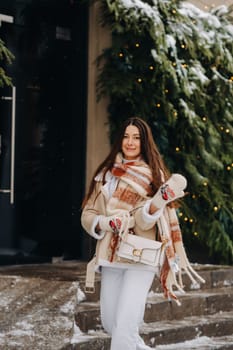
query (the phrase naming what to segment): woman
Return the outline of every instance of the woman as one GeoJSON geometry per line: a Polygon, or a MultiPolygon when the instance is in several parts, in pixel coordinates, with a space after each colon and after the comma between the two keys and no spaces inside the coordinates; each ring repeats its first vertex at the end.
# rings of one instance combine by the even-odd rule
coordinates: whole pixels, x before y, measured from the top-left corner
{"type": "MultiPolygon", "coordinates": [[[[120,235],[126,219],[128,230],[136,235],[155,240],[157,223],[165,230],[168,238],[166,242],[166,258],[160,273],[160,280],[166,297],[177,299],[171,288],[174,283],[178,289],[182,290],[182,286],[177,283],[175,273],[184,268],[194,282],[194,280],[189,271],[194,272],[188,262],[183,248],[179,226],[175,210],[169,203],[184,196],[184,190],[186,186],[186,180],[182,175],[176,174],[170,175],[154,142],[151,130],[147,123],[138,117],[133,117],[125,121],[108,156],[98,167],[91,181],[89,190],[84,200],[81,221],[84,228],[91,236],[97,239],[96,254],[94,258],[89,264],[87,275],[93,279],[93,266],[101,272],[101,289],[100,296],[101,318],[104,329],[111,335],[111,350],[145,350],[151,348],[145,344],[139,334],[139,327],[143,320],[147,296],[154,278],[158,271],[155,267],[119,257],[118,250],[121,239],[120,235]],[[179,267],[177,260],[177,254],[180,254],[179,267]]],[[[91,287],[93,281],[87,279],[87,287],[91,287]]]]}

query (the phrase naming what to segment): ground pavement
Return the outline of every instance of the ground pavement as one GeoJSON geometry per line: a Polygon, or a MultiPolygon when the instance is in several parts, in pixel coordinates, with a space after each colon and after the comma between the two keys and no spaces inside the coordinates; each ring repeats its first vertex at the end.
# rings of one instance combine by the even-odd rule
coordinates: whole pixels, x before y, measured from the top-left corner
{"type": "MultiPolygon", "coordinates": [[[[0,266],[0,350],[109,350],[110,338],[103,330],[101,326],[99,312],[99,291],[100,283],[98,274],[96,281],[96,292],[88,295],[84,293],[84,283],[86,262],[53,260],[51,264],[43,264],[0,266]]],[[[148,297],[145,316],[145,322],[142,326],[140,331],[147,344],[158,350],[170,350],[197,349],[202,350],[233,349],[233,267],[206,265],[194,265],[201,276],[206,279],[206,284],[199,289],[195,288],[186,279],[187,293],[181,299],[182,303],[180,307],[164,300],[157,278],[154,282],[148,297]]]]}

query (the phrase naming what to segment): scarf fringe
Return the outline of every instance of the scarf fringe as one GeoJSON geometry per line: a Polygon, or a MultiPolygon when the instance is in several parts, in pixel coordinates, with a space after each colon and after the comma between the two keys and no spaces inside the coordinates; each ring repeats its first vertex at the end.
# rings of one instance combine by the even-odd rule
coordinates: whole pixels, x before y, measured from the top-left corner
{"type": "Polygon", "coordinates": [[[183,244],[182,237],[177,216],[175,209],[173,208],[166,207],[165,211],[164,216],[159,219],[160,222],[158,226],[160,230],[160,235],[163,237],[168,237],[169,241],[167,244],[166,251],[167,264],[164,264],[164,268],[161,275],[161,283],[164,290],[164,295],[168,300],[173,299],[180,305],[181,304],[172,288],[176,287],[177,291],[181,292],[183,294],[185,293],[184,288],[182,277],[182,272],[186,273],[192,283],[194,289],[200,288],[200,284],[197,282],[205,283],[205,280],[194,270],[189,261],[187,257],[185,249],[183,244]],[[168,223],[171,223],[169,228],[168,223]]]}
{"type": "MultiPolygon", "coordinates": [[[[205,284],[205,281],[193,268],[187,258],[187,256],[182,242],[176,242],[174,245],[177,256],[179,257],[178,262],[178,267],[179,269],[176,273],[172,267],[168,270],[166,276],[165,281],[162,286],[164,290],[164,296],[169,300],[174,299],[178,305],[182,305],[173,290],[174,286],[180,293],[185,294],[183,281],[182,278],[182,272],[186,273],[192,283],[192,287],[196,289],[201,287],[198,281],[205,284]]],[[[170,262],[168,262],[168,263],[170,267],[170,262]]]]}

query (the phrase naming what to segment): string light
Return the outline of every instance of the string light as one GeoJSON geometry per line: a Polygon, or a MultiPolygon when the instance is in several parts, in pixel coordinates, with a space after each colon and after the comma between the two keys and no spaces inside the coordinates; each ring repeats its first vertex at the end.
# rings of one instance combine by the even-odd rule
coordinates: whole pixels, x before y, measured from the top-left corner
{"type": "Polygon", "coordinates": [[[208,184],[205,180],[203,183],[203,186],[207,186],[208,184]]]}
{"type": "Polygon", "coordinates": [[[214,206],[213,210],[214,208],[214,211],[218,211],[218,206],[214,206]]]}
{"type": "Polygon", "coordinates": [[[227,169],[229,172],[231,170],[231,166],[227,166],[226,170],[227,169]]]}
{"type": "Polygon", "coordinates": [[[179,149],[181,148],[177,147],[175,148],[176,152],[179,152],[181,150],[179,149]]]}
{"type": "Polygon", "coordinates": [[[137,43],[134,45],[138,48],[140,45],[141,44],[137,43]]]}
{"type": "Polygon", "coordinates": [[[137,81],[138,83],[142,83],[142,79],[140,78],[138,78],[137,81]]]}
{"type": "Polygon", "coordinates": [[[227,133],[230,133],[230,130],[228,128],[224,131],[227,133]]]}
{"type": "Polygon", "coordinates": [[[193,234],[194,236],[198,236],[198,232],[196,230],[193,234]]]}
{"type": "Polygon", "coordinates": [[[192,198],[195,199],[196,197],[195,193],[194,195],[193,193],[192,198]]]}
{"type": "Polygon", "coordinates": [[[121,51],[119,54],[119,57],[123,57],[124,55],[121,51]]]}
{"type": "Polygon", "coordinates": [[[170,91],[167,89],[165,89],[165,93],[168,93],[170,91]]]}
{"type": "Polygon", "coordinates": [[[193,223],[193,219],[191,217],[189,220],[190,223],[193,223]]]}
{"type": "Polygon", "coordinates": [[[161,106],[160,102],[159,104],[158,102],[156,105],[157,108],[160,108],[161,106]]]}
{"type": "Polygon", "coordinates": [[[179,217],[182,217],[183,216],[183,212],[179,212],[179,217]]]}
{"type": "Polygon", "coordinates": [[[186,218],[185,216],[184,221],[187,222],[188,220],[187,216],[186,218]]]}
{"type": "Polygon", "coordinates": [[[205,123],[207,121],[207,117],[204,116],[202,119],[205,123]]]}
{"type": "Polygon", "coordinates": [[[150,65],[152,66],[149,66],[150,71],[151,70],[154,70],[154,66],[150,65]]]}

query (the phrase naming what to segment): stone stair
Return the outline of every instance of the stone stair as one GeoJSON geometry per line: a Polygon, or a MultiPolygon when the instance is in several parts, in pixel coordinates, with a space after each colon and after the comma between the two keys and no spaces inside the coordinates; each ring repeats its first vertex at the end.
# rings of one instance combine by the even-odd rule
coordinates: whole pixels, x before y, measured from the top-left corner
{"type": "MultiPolygon", "coordinates": [[[[9,266],[0,267],[0,350],[110,350],[110,338],[103,330],[101,326],[99,303],[100,275],[96,274],[96,292],[92,294],[84,294],[84,287],[86,263],[78,261],[66,261],[54,259],[53,263],[9,266]]],[[[145,322],[141,328],[141,333],[146,343],[157,350],[174,350],[197,349],[202,350],[233,349],[233,267],[206,265],[194,265],[194,267],[206,281],[205,285],[201,285],[199,290],[193,287],[188,279],[184,278],[187,293],[179,299],[183,304],[179,307],[175,302],[171,303],[164,299],[157,279],[154,280],[147,302],[145,316],[145,322]]]]}
{"type": "MultiPolygon", "coordinates": [[[[161,291],[158,279],[155,279],[151,288],[147,301],[144,322],[141,328],[140,332],[146,343],[157,350],[167,349],[171,350],[196,349],[202,350],[209,349],[233,349],[233,267],[227,266],[199,265],[194,265],[195,270],[205,279],[206,283],[199,286],[192,286],[189,281],[188,277],[184,276],[184,282],[186,293],[185,295],[180,296],[181,306],[178,306],[174,301],[170,302],[165,300],[161,291]]],[[[110,350],[110,338],[103,330],[101,326],[99,300],[100,281],[98,273],[97,275],[94,294],[86,294],[84,299],[77,304],[75,312],[75,323],[73,339],[67,350],[110,350]]],[[[79,277],[79,287],[82,292],[84,288],[85,270],[79,277]]]]}

